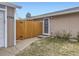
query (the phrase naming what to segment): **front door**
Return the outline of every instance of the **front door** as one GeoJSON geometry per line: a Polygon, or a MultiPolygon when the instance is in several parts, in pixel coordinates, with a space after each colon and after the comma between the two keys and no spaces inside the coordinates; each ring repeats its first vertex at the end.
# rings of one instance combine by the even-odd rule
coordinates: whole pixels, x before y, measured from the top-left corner
{"type": "Polygon", "coordinates": [[[5,37],[4,32],[5,34],[4,30],[5,31],[4,18],[4,12],[2,11],[0,11],[0,47],[4,47],[5,43],[5,37]]]}
{"type": "Polygon", "coordinates": [[[45,18],[44,20],[43,18],[43,34],[46,35],[50,35],[50,22],[49,18],[45,18]]]}

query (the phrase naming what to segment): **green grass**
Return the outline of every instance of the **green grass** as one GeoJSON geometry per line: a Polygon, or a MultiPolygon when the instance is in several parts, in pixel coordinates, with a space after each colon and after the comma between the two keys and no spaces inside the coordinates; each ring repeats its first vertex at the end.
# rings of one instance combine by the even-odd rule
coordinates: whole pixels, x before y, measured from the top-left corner
{"type": "Polygon", "coordinates": [[[75,43],[70,43],[70,42],[63,39],[57,39],[49,38],[45,38],[47,39],[42,39],[33,43],[28,47],[26,48],[22,51],[21,51],[17,54],[15,55],[20,56],[76,56],[74,55],[79,56],[79,42],[75,43]]]}

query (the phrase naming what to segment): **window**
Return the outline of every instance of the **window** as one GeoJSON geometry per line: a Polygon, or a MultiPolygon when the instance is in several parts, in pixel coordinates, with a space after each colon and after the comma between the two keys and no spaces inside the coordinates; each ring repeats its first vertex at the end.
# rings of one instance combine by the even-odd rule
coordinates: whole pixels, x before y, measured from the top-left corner
{"type": "Polygon", "coordinates": [[[48,19],[44,19],[44,33],[48,33],[48,19]]]}

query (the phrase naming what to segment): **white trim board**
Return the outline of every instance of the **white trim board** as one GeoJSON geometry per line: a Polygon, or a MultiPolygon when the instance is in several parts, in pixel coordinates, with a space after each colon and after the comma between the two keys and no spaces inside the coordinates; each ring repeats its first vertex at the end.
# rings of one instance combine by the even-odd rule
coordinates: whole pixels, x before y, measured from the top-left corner
{"type": "Polygon", "coordinates": [[[14,21],[14,48],[16,44],[16,17],[15,19],[16,14],[16,10],[15,8],[15,12],[14,21]]]}
{"type": "Polygon", "coordinates": [[[5,48],[7,48],[7,6],[5,6],[5,48]]]}

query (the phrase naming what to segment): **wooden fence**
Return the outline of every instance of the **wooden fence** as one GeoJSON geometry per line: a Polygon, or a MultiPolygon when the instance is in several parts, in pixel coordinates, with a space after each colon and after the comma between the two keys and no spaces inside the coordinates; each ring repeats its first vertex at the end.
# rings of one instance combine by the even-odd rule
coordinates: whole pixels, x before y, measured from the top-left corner
{"type": "Polygon", "coordinates": [[[39,35],[42,34],[42,22],[36,21],[29,21],[21,20],[17,20],[16,23],[16,36],[17,40],[20,39],[24,39],[34,37],[39,35]]]}

